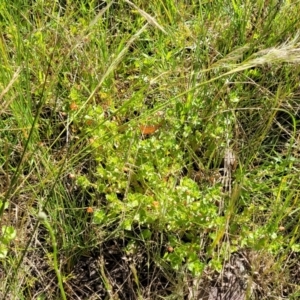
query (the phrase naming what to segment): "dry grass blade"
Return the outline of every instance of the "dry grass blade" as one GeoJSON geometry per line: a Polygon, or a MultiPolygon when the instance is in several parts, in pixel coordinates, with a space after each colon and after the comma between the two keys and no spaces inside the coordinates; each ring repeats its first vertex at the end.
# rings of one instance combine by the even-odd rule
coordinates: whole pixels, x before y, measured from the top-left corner
{"type": "MultiPolygon", "coordinates": [[[[127,51],[134,41],[140,36],[143,31],[147,28],[148,24],[147,23],[135,34],[134,34],[126,44],[125,46],[120,52],[115,59],[114,59],[105,72],[97,85],[94,90],[93,90],[83,106],[81,107],[84,107],[86,103],[87,103],[93,98],[96,93],[100,88],[104,81],[107,77],[116,67],[124,56],[127,51]]],[[[80,109],[79,109],[77,113],[81,112],[80,111],[80,109]]]]}
{"type": "MultiPolygon", "coordinates": [[[[0,97],[0,102],[4,96],[10,89],[19,76],[19,75],[21,71],[21,67],[19,67],[14,74],[12,78],[6,88],[1,92],[0,97]]],[[[6,109],[8,105],[12,102],[13,99],[10,99],[10,100],[3,103],[1,109],[4,110],[6,109]]]]}
{"type": "Polygon", "coordinates": [[[280,47],[274,47],[262,50],[256,53],[252,56],[247,61],[243,62],[235,68],[227,73],[225,74],[227,75],[242,71],[250,68],[265,64],[286,63],[296,64],[300,63],[300,47],[299,43],[291,43],[287,45],[283,45],[280,47]]]}
{"type": "Polygon", "coordinates": [[[157,27],[159,29],[164,33],[167,34],[167,33],[161,25],[150,15],[135,5],[135,4],[128,0],[125,0],[126,4],[127,3],[136,9],[148,22],[150,24],[153,26],[157,27]]]}
{"type": "Polygon", "coordinates": [[[89,27],[90,28],[96,24],[99,20],[100,19],[101,19],[104,14],[111,6],[113,2],[111,2],[108,4],[102,9],[100,11],[92,21],[90,22],[89,27]]]}

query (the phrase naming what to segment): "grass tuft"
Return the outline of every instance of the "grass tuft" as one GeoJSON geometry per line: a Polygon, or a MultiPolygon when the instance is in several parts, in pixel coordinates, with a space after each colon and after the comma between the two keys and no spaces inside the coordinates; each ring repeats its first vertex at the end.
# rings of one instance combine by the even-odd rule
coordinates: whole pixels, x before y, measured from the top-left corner
{"type": "Polygon", "coordinates": [[[300,51],[298,11],[300,3],[288,1],[153,1],[46,1],[18,1],[0,4],[0,103],[0,228],[0,299],[218,299],[299,299],[299,192],[299,73],[300,51]]]}

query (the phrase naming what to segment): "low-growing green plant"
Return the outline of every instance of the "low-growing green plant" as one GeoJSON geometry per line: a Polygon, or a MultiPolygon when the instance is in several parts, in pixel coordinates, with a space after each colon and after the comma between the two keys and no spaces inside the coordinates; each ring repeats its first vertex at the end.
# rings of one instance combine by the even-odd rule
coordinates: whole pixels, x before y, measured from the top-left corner
{"type": "Polygon", "coordinates": [[[16,238],[17,232],[16,234],[16,230],[13,226],[9,226],[3,225],[1,229],[0,248],[0,260],[1,260],[5,259],[7,255],[10,248],[10,243],[16,238]]]}
{"type": "Polygon", "coordinates": [[[0,193],[1,197],[0,274],[0,298],[23,299],[55,298],[148,299],[200,298],[201,284],[217,286],[215,274],[226,276],[228,263],[234,255],[242,255],[247,273],[240,278],[248,278],[248,296],[257,299],[275,298],[284,293],[291,298],[300,293],[297,273],[293,265],[298,267],[299,237],[298,180],[299,166],[299,25],[298,18],[299,4],[288,1],[176,1],[126,1],[28,1],[0,4],[1,47],[0,86],[0,193]],[[47,220],[36,218],[40,210],[47,212],[47,220]]]}

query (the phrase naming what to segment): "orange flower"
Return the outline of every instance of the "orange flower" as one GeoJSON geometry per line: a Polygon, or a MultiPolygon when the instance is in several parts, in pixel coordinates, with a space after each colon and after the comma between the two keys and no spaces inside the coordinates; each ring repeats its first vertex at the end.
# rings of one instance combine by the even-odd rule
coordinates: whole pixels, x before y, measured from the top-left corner
{"type": "Polygon", "coordinates": [[[87,126],[89,126],[93,125],[93,120],[89,119],[87,120],[85,121],[87,122],[85,122],[87,126]]]}
{"type": "Polygon", "coordinates": [[[74,102],[70,104],[70,110],[75,111],[78,109],[78,105],[74,102]]]}
{"type": "Polygon", "coordinates": [[[161,125],[143,125],[139,127],[142,134],[144,135],[148,135],[152,134],[157,131],[160,126],[161,125]]]}
{"type": "Polygon", "coordinates": [[[88,211],[86,212],[90,214],[93,213],[93,208],[92,207],[88,207],[86,211],[88,211]]]}
{"type": "Polygon", "coordinates": [[[153,201],[152,204],[155,208],[158,208],[159,206],[159,202],[157,201],[153,201]]]}
{"type": "Polygon", "coordinates": [[[167,246],[167,251],[170,253],[174,252],[174,248],[171,246],[167,246]]]}

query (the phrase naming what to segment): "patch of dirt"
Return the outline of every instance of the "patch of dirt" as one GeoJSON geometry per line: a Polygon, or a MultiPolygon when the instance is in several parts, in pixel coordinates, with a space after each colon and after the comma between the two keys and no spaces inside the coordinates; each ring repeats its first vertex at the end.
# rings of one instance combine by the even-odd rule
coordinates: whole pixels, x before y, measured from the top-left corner
{"type": "MultiPolygon", "coordinates": [[[[158,254],[160,249],[157,245],[147,252],[142,244],[136,246],[134,252],[128,251],[128,243],[124,240],[112,240],[101,244],[98,248],[73,258],[72,263],[69,259],[63,260],[64,255],[60,254],[60,260],[64,281],[64,287],[68,299],[93,300],[93,299],[144,300],[169,299],[202,300],[235,300],[288,299],[299,285],[299,254],[291,253],[282,267],[278,268],[278,264],[272,256],[267,254],[248,250],[239,251],[231,254],[230,259],[224,263],[222,271],[218,273],[207,267],[200,278],[194,278],[189,274],[170,272],[166,266],[161,266],[155,257],[150,256],[154,253],[158,254]],[[183,281],[183,277],[190,278],[183,281]]],[[[46,299],[60,299],[56,275],[53,269],[50,255],[46,256],[42,246],[27,254],[22,265],[23,275],[18,274],[20,290],[26,299],[39,299],[39,297],[46,297],[46,299]]],[[[0,280],[8,278],[9,272],[0,264],[0,280]]]]}
{"type": "MultiPolygon", "coordinates": [[[[141,245],[136,248],[134,254],[126,254],[125,250],[126,242],[119,240],[113,240],[102,244],[99,248],[84,254],[76,258],[73,266],[68,266],[71,262],[60,257],[60,261],[64,280],[64,287],[68,299],[78,299],[82,300],[101,299],[114,299],[125,300],[146,299],[153,300],[168,296],[172,293],[172,285],[161,268],[155,262],[153,258],[149,257],[141,245]]],[[[44,296],[48,299],[59,299],[60,295],[57,283],[56,275],[51,265],[51,256],[47,258],[41,246],[40,250],[29,253],[25,259],[23,265],[23,269],[26,273],[27,278],[25,282],[31,282],[31,286],[26,286],[22,287],[23,293],[27,299],[38,299],[38,297],[44,296]]],[[[0,275],[5,276],[4,268],[0,275]]]]}

